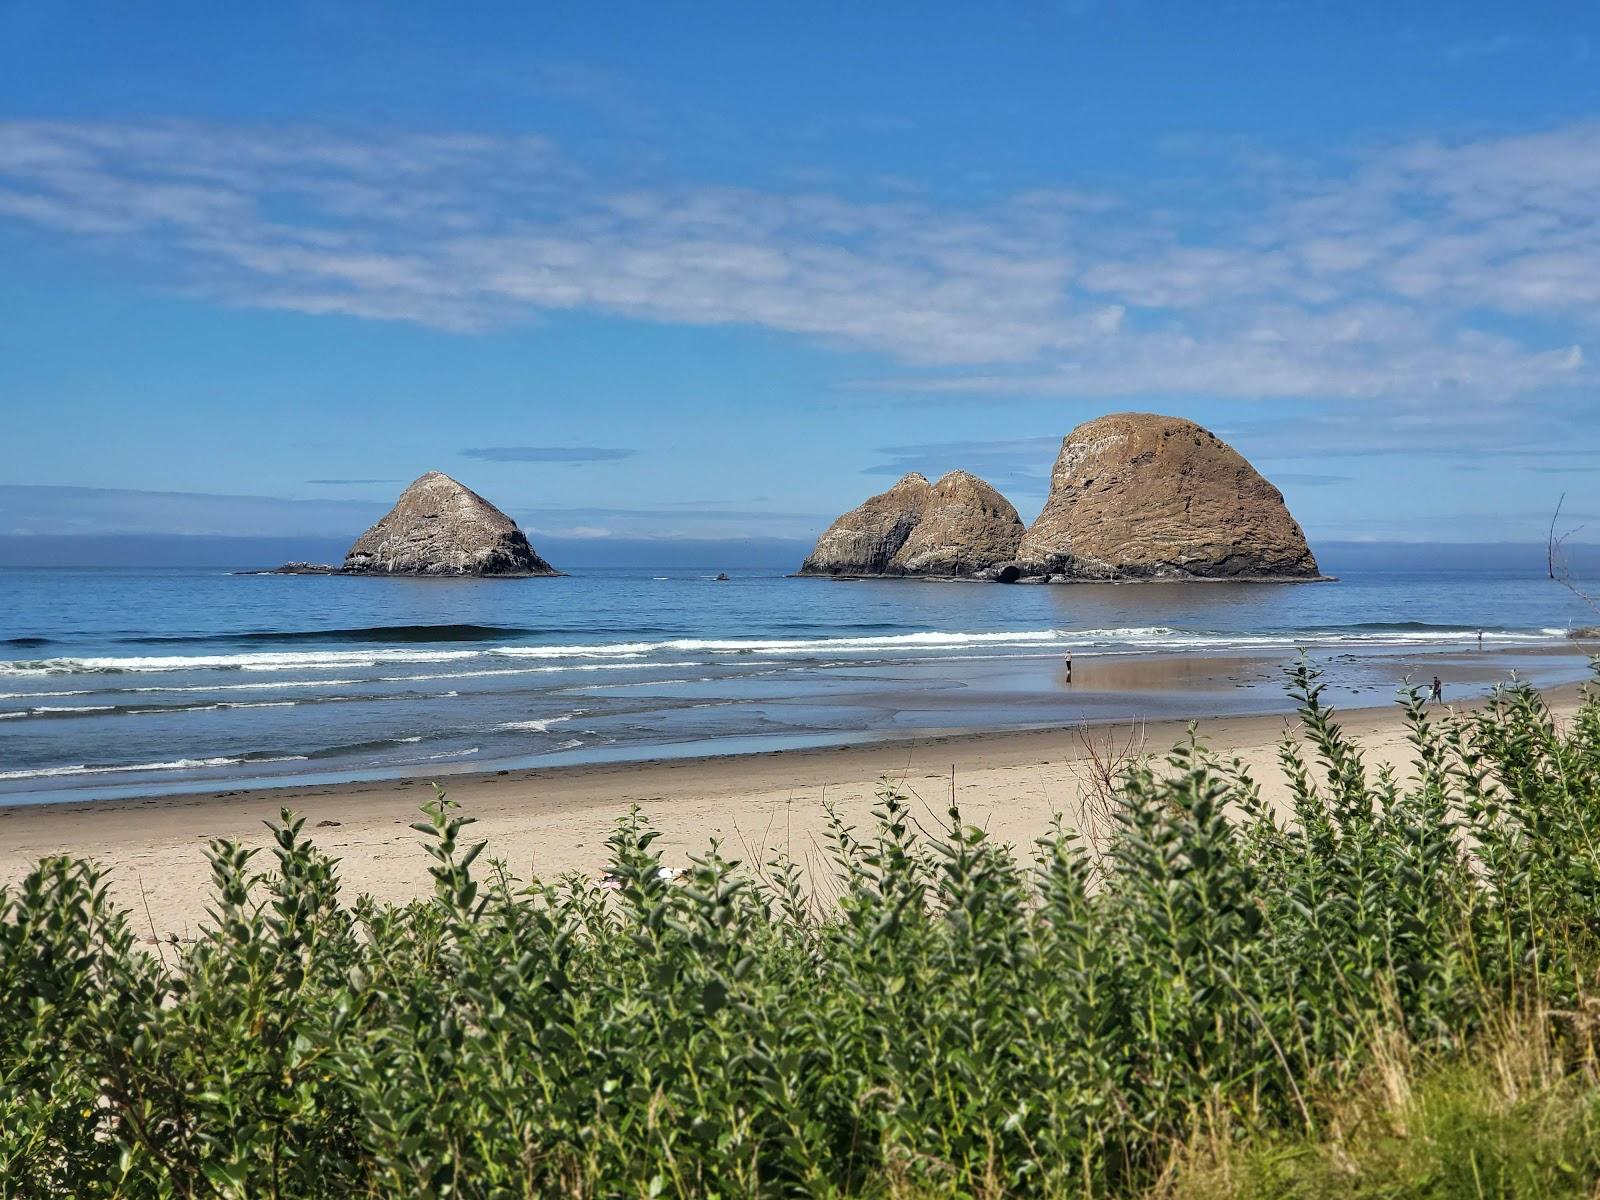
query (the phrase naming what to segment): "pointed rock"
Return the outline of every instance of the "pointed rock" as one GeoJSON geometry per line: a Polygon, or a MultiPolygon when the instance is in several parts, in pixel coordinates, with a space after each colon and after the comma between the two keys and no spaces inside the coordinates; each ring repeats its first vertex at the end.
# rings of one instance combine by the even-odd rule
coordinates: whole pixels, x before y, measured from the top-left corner
{"type": "Polygon", "coordinates": [[[891,563],[920,521],[932,487],[922,474],[914,472],[904,476],[889,490],[874,496],[836,520],[822,535],[800,569],[802,575],[864,576],[886,574],[891,563]]]}
{"type": "Polygon", "coordinates": [[[840,518],[822,535],[799,574],[856,577],[891,575],[969,577],[1015,556],[1023,528],[1015,510],[991,485],[965,471],[953,471],[933,485],[920,473],[907,474],[891,489],[873,497],[840,518]]]}
{"type": "Polygon", "coordinates": [[[944,475],[931,488],[919,521],[889,565],[889,572],[913,575],[972,576],[1015,556],[1025,529],[1014,507],[994,487],[968,472],[957,470],[944,475]]]}
{"type": "Polygon", "coordinates": [[[1119,412],[1080,425],[1064,439],[1044,509],[1023,538],[1017,555],[1022,573],[1031,576],[1065,575],[1073,579],[1168,578],[1246,579],[1319,578],[1319,568],[1301,529],[1288,512],[1281,493],[1231,447],[1192,421],[1153,414],[1119,412]]]}
{"type": "Polygon", "coordinates": [[[347,555],[342,569],[345,573],[441,576],[545,576],[561,574],[535,552],[517,524],[487,500],[441,472],[429,471],[404,490],[394,508],[358,539],[347,555]]]}

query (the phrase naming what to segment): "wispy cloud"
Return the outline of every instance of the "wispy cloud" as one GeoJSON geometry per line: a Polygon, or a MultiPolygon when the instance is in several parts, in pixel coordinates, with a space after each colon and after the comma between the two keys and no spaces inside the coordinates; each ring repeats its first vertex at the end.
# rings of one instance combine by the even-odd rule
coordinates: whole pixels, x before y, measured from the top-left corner
{"type": "Polygon", "coordinates": [[[864,469],[865,473],[897,477],[916,470],[933,478],[951,470],[968,470],[1003,491],[1014,491],[1042,497],[1047,490],[1052,466],[1061,446],[1060,437],[1036,437],[1032,438],[926,443],[878,448],[885,459],[864,469]]]}
{"type": "Polygon", "coordinates": [[[464,457],[493,462],[586,463],[620,460],[634,456],[637,452],[633,449],[592,447],[552,447],[506,446],[463,449],[460,453],[464,457]]]}
{"type": "Polygon", "coordinates": [[[389,484],[405,482],[399,479],[312,479],[305,481],[310,485],[333,486],[389,484]]]}
{"type": "MultiPolygon", "coordinates": [[[[880,357],[894,365],[859,386],[979,395],[1302,397],[1484,405],[1593,384],[1597,373],[1582,347],[1600,325],[1600,122],[1456,142],[1412,141],[1326,164],[1252,163],[1240,168],[1238,204],[1172,206],[1075,184],[963,208],[899,186],[857,189],[821,180],[791,191],[698,184],[639,186],[593,176],[545,138],[455,134],[354,136],[317,129],[236,128],[176,122],[0,122],[0,216],[113,253],[137,254],[175,284],[229,303],[425,324],[463,332],[567,309],[689,325],[753,325],[880,357]]],[[[580,72],[538,82],[599,103],[611,84],[580,72]]]]}
{"type": "Polygon", "coordinates": [[[1305,406],[1291,414],[1265,411],[1261,417],[1229,419],[1218,423],[1215,429],[1250,459],[1326,461],[1336,459],[1403,457],[1408,459],[1439,458],[1474,467],[1527,468],[1586,465],[1593,462],[1591,404],[1586,397],[1544,403],[1534,420],[1524,404],[1440,405],[1417,401],[1395,402],[1378,407],[1325,404],[1305,406]]]}
{"type": "Polygon", "coordinates": [[[551,61],[532,65],[520,80],[522,87],[530,93],[592,109],[625,128],[647,127],[657,119],[654,110],[640,99],[626,79],[613,71],[590,63],[571,61],[551,61]]]}
{"type": "Polygon", "coordinates": [[[1485,38],[1454,43],[1446,48],[1445,54],[1448,59],[1457,62],[1467,62],[1500,56],[1513,50],[1524,44],[1525,40],[1505,34],[1485,38]]]}

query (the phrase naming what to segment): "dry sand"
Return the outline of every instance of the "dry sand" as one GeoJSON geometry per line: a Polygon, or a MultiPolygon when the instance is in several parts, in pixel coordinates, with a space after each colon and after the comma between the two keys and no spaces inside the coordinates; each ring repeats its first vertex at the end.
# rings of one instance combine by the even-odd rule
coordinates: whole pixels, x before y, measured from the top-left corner
{"type": "MultiPolygon", "coordinates": [[[[556,768],[449,778],[449,792],[478,822],[470,832],[489,841],[488,855],[505,860],[517,875],[551,878],[571,870],[594,875],[606,862],[605,840],[616,819],[638,804],[663,834],[657,845],[668,863],[682,863],[716,837],[729,857],[748,860],[762,848],[785,849],[800,862],[816,862],[825,835],[824,799],[854,823],[867,823],[880,780],[889,779],[914,797],[929,823],[942,819],[953,792],[965,820],[1020,848],[1047,831],[1055,813],[1075,826],[1085,824],[1086,734],[1076,728],[972,735],[758,755],[556,768]]],[[[269,840],[263,823],[287,806],[304,814],[318,844],[340,858],[345,894],[367,892],[384,901],[402,901],[429,893],[428,861],[409,826],[433,788],[424,780],[0,808],[0,885],[16,881],[40,856],[63,853],[94,859],[110,868],[115,897],[133,911],[140,933],[187,936],[204,920],[210,877],[205,851],[210,838],[228,838],[263,847],[269,840]]],[[[1275,715],[1202,719],[1199,734],[1217,752],[1243,760],[1273,800],[1283,797],[1275,747],[1290,719],[1275,715]]],[[[1401,713],[1392,705],[1343,713],[1344,728],[1362,741],[1372,762],[1404,767],[1410,760],[1401,713]]],[[[1142,734],[1144,748],[1159,752],[1185,737],[1185,723],[1172,720],[1143,727],[1105,726],[1087,734],[1102,748],[1142,734]]],[[[1580,691],[1574,684],[1546,692],[1557,714],[1570,714],[1580,691]]]]}

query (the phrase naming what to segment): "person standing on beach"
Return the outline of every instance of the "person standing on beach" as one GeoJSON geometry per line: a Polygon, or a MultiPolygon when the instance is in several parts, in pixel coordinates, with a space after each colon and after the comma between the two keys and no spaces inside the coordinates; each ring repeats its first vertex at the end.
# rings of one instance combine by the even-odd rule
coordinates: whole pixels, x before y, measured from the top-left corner
{"type": "Polygon", "coordinates": [[[1068,650],[1065,655],[1065,682],[1068,686],[1072,684],[1073,668],[1072,652],[1068,650]]]}
{"type": "Polygon", "coordinates": [[[1442,703],[1442,683],[1440,678],[1436,674],[1432,680],[1430,700],[1435,703],[1442,703]]]}

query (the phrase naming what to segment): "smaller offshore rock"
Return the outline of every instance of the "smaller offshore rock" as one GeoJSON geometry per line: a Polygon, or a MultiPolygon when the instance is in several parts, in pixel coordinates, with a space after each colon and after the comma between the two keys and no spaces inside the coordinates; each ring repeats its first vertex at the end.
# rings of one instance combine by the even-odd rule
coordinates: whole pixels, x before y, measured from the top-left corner
{"type": "Polygon", "coordinates": [[[906,475],[887,491],[871,497],[856,508],[842,515],[824,532],[800,568],[799,574],[850,577],[889,574],[891,563],[921,521],[932,487],[922,474],[914,472],[906,475]]]}
{"type": "Polygon", "coordinates": [[[1015,557],[1025,529],[1015,508],[991,485],[969,472],[958,470],[943,475],[929,491],[919,520],[888,566],[888,573],[922,576],[977,577],[992,565],[1015,557]]]}
{"type": "Polygon", "coordinates": [[[424,576],[549,576],[561,574],[536,553],[513,520],[487,500],[442,472],[429,471],[404,490],[393,509],[357,540],[346,557],[340,573],[424,576]]]}

